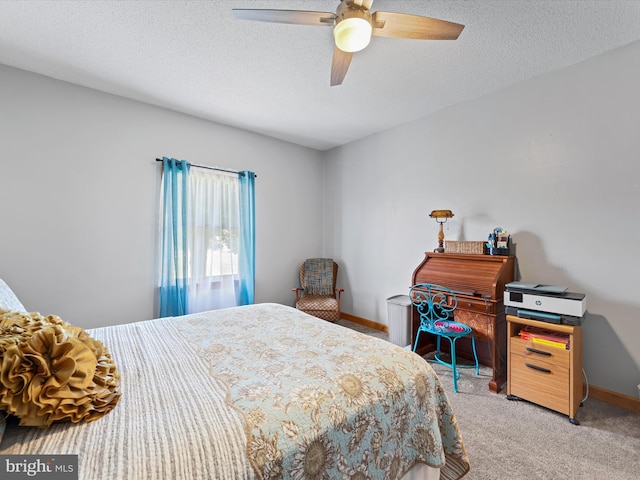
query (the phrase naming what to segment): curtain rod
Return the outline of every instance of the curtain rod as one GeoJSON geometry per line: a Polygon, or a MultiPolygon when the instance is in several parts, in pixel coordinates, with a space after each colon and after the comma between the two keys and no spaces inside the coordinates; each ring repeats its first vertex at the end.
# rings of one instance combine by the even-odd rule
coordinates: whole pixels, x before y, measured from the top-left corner
{"type": "MultiPolygon", "coordinates": [[[[215,167],[204,165],[194,164],[189,162],[189,165],[193,167],[207,169],[225,172],[228,173],[237,174],[241,174],[241,172],[215,167]]],[[[156,161],[160,162],[164,161],[161,159],[156,157],[156,161]]],[[[256,177],[257,179],[257,175],[253,175],[256,177]]]]}

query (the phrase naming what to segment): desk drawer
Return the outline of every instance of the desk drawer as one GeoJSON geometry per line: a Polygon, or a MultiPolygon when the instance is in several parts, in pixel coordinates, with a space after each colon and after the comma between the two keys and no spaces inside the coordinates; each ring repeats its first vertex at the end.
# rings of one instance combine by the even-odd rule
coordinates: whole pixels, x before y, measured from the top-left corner
{"type": "Polygon", "coordinates": [[[509,341],[511,354],[520,355],[533,361],[540,361],[566,368],[570,368],[570,351],[545,345],[534,343],[528,340],[524,340],[518,336],[512,336],[509,341]]]}
{"type": "Polygon", "coordinates": [[[543,406],[568,415],[570,411],[569,398],[569,369],[564,367],[536,359],[532,359],[531,356],[517,355],[512,353],[509,358],[509,379],[510,385],[509,390],[511,394],[543,406]]]}
{"type": "Polygon", "coordinates": [[[457,296],[458,304],[457,309],[459,309],[485,314],[494,315],[496,312],[496,306],[495,302],[478,298],[473,298],[462,296],[457,296]]]}

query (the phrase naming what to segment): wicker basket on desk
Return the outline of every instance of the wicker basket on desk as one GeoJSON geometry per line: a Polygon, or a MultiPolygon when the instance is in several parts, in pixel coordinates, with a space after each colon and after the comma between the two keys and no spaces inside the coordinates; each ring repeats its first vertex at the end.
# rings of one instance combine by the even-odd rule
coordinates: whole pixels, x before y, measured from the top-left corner
{"type": "Polygon", "coordinates": [[[446,240],[445,243],[445,253],[472,254],[484,254],[484,246],[485,242],[481,241],[450,241],[446,240]]]}

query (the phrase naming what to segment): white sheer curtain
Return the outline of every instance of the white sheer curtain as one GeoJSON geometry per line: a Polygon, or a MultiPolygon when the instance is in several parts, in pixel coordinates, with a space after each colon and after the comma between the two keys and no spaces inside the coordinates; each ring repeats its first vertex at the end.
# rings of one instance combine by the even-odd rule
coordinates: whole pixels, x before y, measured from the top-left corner
{"type": "Polygon", "coordinates": [[[189,237],[189,277],[188,300],[190,313],[229,307],[237,305],[239,239],[240,235],[239,210],[239,184],[237,175],[204,169],[192,168],[189,174],[189,227],[191,231],[189,237]]]}

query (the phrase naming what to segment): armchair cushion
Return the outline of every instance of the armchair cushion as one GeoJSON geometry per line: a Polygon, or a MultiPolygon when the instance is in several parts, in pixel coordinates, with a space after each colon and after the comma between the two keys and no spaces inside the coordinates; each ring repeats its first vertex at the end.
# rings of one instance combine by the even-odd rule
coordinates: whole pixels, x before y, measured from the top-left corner
{"type": "Polygon", "coordinates": [[[337,298],[324,296],[303,294],[297,303],[297,308],[301,310],[307,311],[312,310],[318,311],[325,310],[338,310],[338,302],[337,298]]]}
{"type": "Polygon", "coordinates": [[[334,295],[334,287],[335,289],[333,274],[333,260],[326,258],[313,258],[305,260],[304,269],[304,289],[306,294],[315,295],[334,295]]]}
{"type": "Polygon", "coordinates": [[[334,322],[340,320],[340,313],[339,300],[335,298],[323,296],[303,294],[296,304],[296,308],[306,313],[322,319],[334,322]]]}

